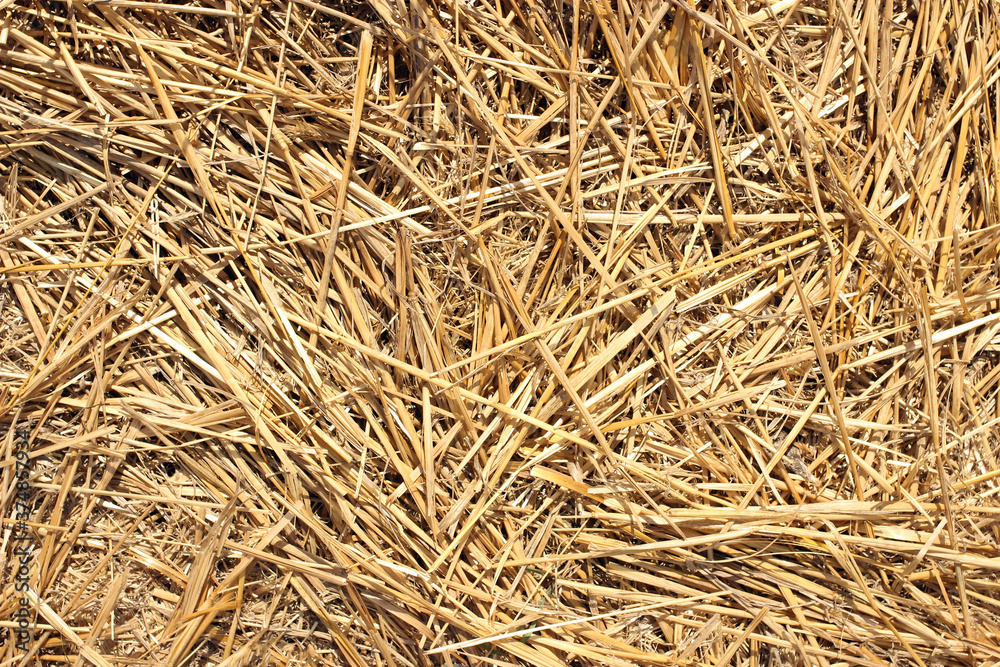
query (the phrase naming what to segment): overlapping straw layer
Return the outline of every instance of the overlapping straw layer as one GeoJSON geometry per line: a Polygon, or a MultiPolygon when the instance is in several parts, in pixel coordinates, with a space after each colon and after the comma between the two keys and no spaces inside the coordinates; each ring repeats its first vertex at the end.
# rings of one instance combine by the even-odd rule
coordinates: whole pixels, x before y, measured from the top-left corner
{"type": "Polygon", "coordinates": [[[995,2],[831,0],[507,1],[202,0],[173,4],[127,0],[0,0],[0,127],[3,471],[3,628],[15,627],[14,450],[17,428],[31,428],[31,612],[37,627],[27,656],[7,642],[3,665],[741,665],[1000,665],[1000,556],[997,545],[1000,356],[998,14],[995,2]]]}

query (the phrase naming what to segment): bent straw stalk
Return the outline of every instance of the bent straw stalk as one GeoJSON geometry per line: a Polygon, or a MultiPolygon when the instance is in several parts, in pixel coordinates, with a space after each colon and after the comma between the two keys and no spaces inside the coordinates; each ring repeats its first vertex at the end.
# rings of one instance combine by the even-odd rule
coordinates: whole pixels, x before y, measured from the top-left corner
{"type": "Polygon", "coordinates": [[[176,2],[0,0],[0,386],[5,584],[0,609],[5,664],[286,665],[985,665],[999,660],[1000,362],[998,14],[990,3],[757,0],[582,1],[180,0],[176,2]],[[22,613],[32,618],[30,642],[17,646],[22,613]]]}

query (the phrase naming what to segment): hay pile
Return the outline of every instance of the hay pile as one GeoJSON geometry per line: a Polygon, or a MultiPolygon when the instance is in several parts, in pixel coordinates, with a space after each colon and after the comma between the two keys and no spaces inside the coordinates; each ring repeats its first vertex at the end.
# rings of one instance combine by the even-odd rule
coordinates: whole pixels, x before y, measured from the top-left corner
{"type": "Polygon", "coordinates": [[[167,4],[132,0],[0,0],[0,123],[3,481],[3,627],[14,628],[14,451],[17,429],[31,428],[31,611],[38,626],[26,657],[8,640],[2,664],[180,665],[980,665],[1000,662],[999,499],[1000,362],[998,12],[995,2],[788,0],[555,1],[207,0],[167,4]]]}

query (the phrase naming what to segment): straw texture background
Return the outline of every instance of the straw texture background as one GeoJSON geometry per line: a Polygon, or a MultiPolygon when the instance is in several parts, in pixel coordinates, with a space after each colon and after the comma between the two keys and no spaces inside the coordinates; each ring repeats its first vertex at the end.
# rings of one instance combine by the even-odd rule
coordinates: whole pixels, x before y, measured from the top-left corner
{"type": "Polygon", "coordinates": [[[3,570],[0,627],[14,629],[14,447],[18,428],[31,429],[31,642],[27,655],[6,638],[2,665],[382,665],[811,665],[1000,665],[1000,479],[1000,259],[1000,52],[997,2],[833,0],[218,0],[166,3],[131,0],[0,0],[0,420],[3,430],[3,570]]]}

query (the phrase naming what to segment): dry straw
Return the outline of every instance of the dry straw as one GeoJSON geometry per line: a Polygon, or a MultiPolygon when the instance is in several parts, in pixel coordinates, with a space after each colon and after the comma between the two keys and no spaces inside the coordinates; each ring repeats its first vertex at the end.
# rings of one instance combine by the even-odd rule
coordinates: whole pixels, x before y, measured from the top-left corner
{"type": "Polygon", "coordinates": [[[4,572],[0,625],[10,629],[21,597],[13,588],[14,433],[31,427],[31,607],[37,627],[27,656],[7,642],[2,665],[744,665],[1000,665],[1000,554],[997,549],[1000,353],[1000,125],[997,3],[834,0],[267,1],[0,0],[0,303],[4,572]]]}

